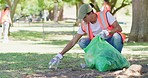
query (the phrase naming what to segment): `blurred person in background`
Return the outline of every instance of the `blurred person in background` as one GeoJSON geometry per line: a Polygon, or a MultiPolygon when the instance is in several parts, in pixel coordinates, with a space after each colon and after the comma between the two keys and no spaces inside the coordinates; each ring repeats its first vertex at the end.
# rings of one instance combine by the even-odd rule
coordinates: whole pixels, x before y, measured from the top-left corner
{"type": "Polygon", "coordinates": [[[6,43],[9,41],[8,37],[8,33],[10,24],[12,24],[11,18],[10,15],[10,11],[9,6],[7,6],[4,8],[5,9],[1,11],[0,23],[2,24],[2,30],[0,30],[2,32],[0,34],[4,33],[3,34],[3,38],[4,38],[3,42],[6,43]]]}
{"type": "Polygon", "coordinates": [[[111,11],[111,7],[109,3],[109,0],[104,0],[103,5],[100,10],[102,10],[100,11],[106,10],[110,12],[111,11]]]}

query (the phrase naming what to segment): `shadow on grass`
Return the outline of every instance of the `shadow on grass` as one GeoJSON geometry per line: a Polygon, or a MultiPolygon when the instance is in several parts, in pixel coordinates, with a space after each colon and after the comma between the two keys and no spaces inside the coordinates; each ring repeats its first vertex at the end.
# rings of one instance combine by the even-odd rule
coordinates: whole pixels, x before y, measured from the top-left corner
{"type": "MultiPolygon", "coordinates": [[[[48,64],[49,60],[53,58],[56,54],[46,54],[28,53],[0,53],[0,77],[3,78],[16,78],[14,77],[22,78],[24,76],[30,76],[30,78],[39,77],[56,77],[60,78],[60,77],[64,76],[68,78],[75,77],[73,78],[78,78],[82,75],[91,77],[95,77],[94,78],[98,76],[102,77],[103,76],[108,77],[112,76],[108,74],[108,72],[100,72],[96,70],[92,69],[87,69],[89,68],[84,69],[80,68],[80,64],[83,63],[84,63],[84,54],[82,53],[68,53],[64,55],[64,58],[61,62],[57,70],[53,71],[48,69],[48,64]],[[90,76],[88,75],[89,73],[90,75],[90,76]]],[[[140,55],[125,55],[128,59],[132,57],[134,59],[129,61],[131,62],[129,63],[134,64],[140,64],[144,67],[144,71],[142,71],[142,73],[146,73],[148,72],[148,68],[146,67],[148,62],[148,56],[140,55]]],[[[110,77],[112,78],[114,77],[110,77]]]]}
{"type": "Polygon", "coordinates": [[[129,58],[129,62],[132,64],[138,64],[142,65],[142,72],[140,73],[144,74],[142,73],[147,73],[148,75],[148,56],[146,55],[125,55],[128,60],[129,58]]]}
{"type": "MultiPolygon", "coordinates": [[[[7,78],[5,77],[11,78],[9,77],[13,78],[17,77],[21,78],[22,75],[27,74],[31,74],[39,72],[43,72],[47,71],[49,72],[50,70],[48,68],[48,63],[50,60],[51,59],[56,55],[54,54],[45,54],[29,53],[0,53],[0,78],[7,78]]],[[[69,68],[74,67],[72,68],[76,68],[80,65],[77,63],[81,63],[79,62],[84,61],[83,58],[80,58],[84,55],[82,54],[66,54],[64,58],[66,59],[62,60],[63,63],[61,64],[59,68],[61,69],[64,68],[69,68]],[[75,64],[74,62],[75,60],[75,64]]]]}

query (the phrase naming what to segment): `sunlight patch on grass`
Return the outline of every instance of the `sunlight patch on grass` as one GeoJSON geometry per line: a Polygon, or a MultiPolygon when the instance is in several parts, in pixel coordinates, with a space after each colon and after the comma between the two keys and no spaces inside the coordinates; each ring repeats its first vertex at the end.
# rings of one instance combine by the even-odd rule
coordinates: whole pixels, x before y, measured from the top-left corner
{"type": "Polygon", "coordinates": [[[126,48],[132,51],[148,51],[148,43],[146,42],[137,43],[133,42],[135,43],[131,42],[126,43],[124,44],[124,48],[126,48]]]}
{"type": "Polygon", "coordinates": [[[123,45],[125,46],[148,46],[148,42],[144,42],[138,43],[140,42],[136,43],[138,42],[128,42],[123,45]]]}

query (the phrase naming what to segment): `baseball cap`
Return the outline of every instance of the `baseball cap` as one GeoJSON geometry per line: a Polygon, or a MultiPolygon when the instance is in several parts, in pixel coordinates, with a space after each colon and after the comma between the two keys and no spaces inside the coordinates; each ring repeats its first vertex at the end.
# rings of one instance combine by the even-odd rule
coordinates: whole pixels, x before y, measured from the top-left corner
{"type": "Polygon", "coordinates": [[[93,10],[91,6],[88,4],[84,4],[80,6],[78,13],[78,19],[80,19],[80,20],[84,18],[87,14],[88,13],[92,11],[93,10]]]}

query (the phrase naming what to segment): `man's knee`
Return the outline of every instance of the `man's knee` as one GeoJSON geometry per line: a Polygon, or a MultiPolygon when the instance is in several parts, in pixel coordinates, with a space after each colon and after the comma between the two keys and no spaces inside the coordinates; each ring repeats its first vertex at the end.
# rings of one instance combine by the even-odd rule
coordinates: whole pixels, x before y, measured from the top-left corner
{"type": "Polygon", "coordinates": [[[86,46],[90,43],[90,39],[88,38],[84,38],[80,39],[78,43],[79,45],[82,49],[88,47],[86,46]]]}
{"type": "Polygon", "coordinates": [[[112,43],[111,41],[112,45],[113,46],[114,46],[120,53],[123,47],[122,36],[121,38],[120,34],[116,33],[113,35],[112,41],[111,39],[112,43]]]}
{"type": "Polygon", "coordinates": [[[118,41],[122,40],[121,36],[117,33],[116,32],[113,36],[114,40],[120,40],[118,41]]]}

